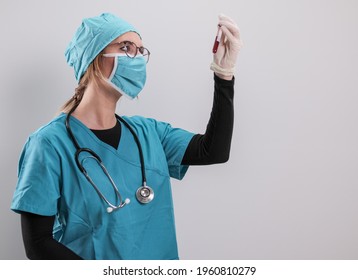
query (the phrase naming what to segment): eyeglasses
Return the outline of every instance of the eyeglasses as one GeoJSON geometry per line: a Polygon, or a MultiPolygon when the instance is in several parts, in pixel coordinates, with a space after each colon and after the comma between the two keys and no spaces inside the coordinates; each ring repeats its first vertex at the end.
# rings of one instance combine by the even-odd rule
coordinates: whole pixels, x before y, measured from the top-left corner
{"type": "Polygon", "coordinates": [[[147,64],[148,63],[150,55],[150,51],[146,48],[142,46],[143,47],[138,47],[135,43],[128,41],[124,41],[122,42],[118,42],[107,45],[110,46],[116,46],[117,51],[115,52],[121,53],[125,53],[128,57],[133,58],[137,56],[139,54],[138,53],[143,56],[146,60],[147,64]]]}

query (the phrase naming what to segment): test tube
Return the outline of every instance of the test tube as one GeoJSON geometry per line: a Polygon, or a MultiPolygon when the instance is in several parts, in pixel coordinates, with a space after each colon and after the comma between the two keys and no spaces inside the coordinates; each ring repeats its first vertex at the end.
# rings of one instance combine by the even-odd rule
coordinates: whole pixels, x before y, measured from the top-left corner
{"type": "Polygon", "coordinates": [[[216,53],[221,39],[222,33],[222,31],[220,27],[222,26],[218,25],[218,29],[215,39],[212,51],[215,54],[216,53]]]}

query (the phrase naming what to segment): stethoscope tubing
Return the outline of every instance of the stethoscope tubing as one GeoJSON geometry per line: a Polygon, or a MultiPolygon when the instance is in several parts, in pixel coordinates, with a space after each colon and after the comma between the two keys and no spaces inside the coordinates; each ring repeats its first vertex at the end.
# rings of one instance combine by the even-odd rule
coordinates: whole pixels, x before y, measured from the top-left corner
{"type": "MultiPolygon", "coordinates": [[[[70,126],[70,117],[72,113],[75,110],[72,110],[67,114],[65,124],[70,137],[76,148],[76,152],[75,156],[77,165],[81,171],[82,173],[84,168],[81,165],[78,159],[78,155],[82,152],[88,152],[100,162],[102,163],[102,161],[100,157],[92,150],[88,148],[81,148],[78,143],[74,135],[70,126]]],[[[134,138],[135,141],[138,148],[140,158],[141,168],[142,178],[142,182],[144,186],[146,185],[146,181],[145,164],[144,160],[143,151],[138,137],[132,127],[121,117],[116,114],[115,115],[116,119],[123,123],[128,129],[131,133],[134,138]]]]}
{"type": "MultiPolygon", "coordinates": [[[[131,201],[127,198],[124,202],[117,187],[109,173],[105,167],[99,155],[92,150],[88,148],[84,148],[79,145],[77,140],[74,135],[70,125],[70,117],[75,109],[75,107],[67,114],[65,122],[66,129],[76,149],[75,156],[76,165],[77,165],[79,169],[84,175],[88,181],[93,187],[98,194],[105,202],[109,207],[107,208],[107,212],[110,213],[114,210],[120,209],[131,201]],[[111,203],[103,194],[96,185],[88,174],[82,163],[87,158],[92,158],[96,160],[109,180],[119,200],[119,204],[117,206],[111,203]],[[92,156],[85,158],[81,163],[80,160],[80,154],[83,152],[87,152],[92,156]]],[[[151,201],[154,197],[154,193],[152,189],[146,185],[146,181],[145,164],[144,160],[143,151],[138,137],[133,128],[122,118],[116,114],[115,115],[116,119],[125,125],[126,127],[131,133],[136,143],[139,153],[141,168],[142,182],[142,186],[137,189],[136,195],[137,199],[140,203],[145,204],[151,201]],[[150,195],[141,198],[140,194],[143,190],[150,195]]]]}

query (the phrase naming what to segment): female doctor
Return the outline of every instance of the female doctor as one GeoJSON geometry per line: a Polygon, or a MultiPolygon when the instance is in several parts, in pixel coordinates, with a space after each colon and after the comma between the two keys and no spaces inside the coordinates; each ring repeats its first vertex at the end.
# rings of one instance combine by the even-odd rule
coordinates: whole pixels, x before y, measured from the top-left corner
{"type": "Polygon", "coordinates": [[[26,254],[29,259],[179,259],[178,254],[170,182],[170,177],[182,179],[189,165],[203,165],[227,162],[229,155],[233,126],[234,68],[240,46],[239,31],[235,23],[226,16],[219,16],[219,26],[223,34],[217,51],[214,55],[211,68],[214,72],[214,99],[212,111],[205,134],[195,134],[156,120],[139,116],[131,117],[120,117],[115,114],[117,101],[123,96],[135,99],[143,87],[146,79],[146,66],[151,52],[143,46],[140,34],[132,25],[113,15],[107,13],[96,17],[84,19],[67,48],[65,53],[68,64],[74,68],[76,78],[79,83],[74,96],[62,107],[62,113],[30,136],[23,149],[19,163],[18,181],[10,209],[21,214],[21,227],[26,254]]]}

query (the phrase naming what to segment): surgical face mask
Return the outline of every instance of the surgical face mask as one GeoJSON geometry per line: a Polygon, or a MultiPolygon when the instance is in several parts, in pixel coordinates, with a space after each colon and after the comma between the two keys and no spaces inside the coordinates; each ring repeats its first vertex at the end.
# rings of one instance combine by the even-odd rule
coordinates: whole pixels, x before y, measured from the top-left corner
{"type": "Polygon", "coordinates": [[[108,83],[119,92],[133,100],[137,96],[143,88],[145,84],[146,80],[146,66],[147,60],[142,55],[138,55],[133,58],[129,57],[125,54],[119,53],[115,53],[111,54],[103,54],[104,57],[114,57],[114,66],[109,78],[108,79],[108,83]]]}

